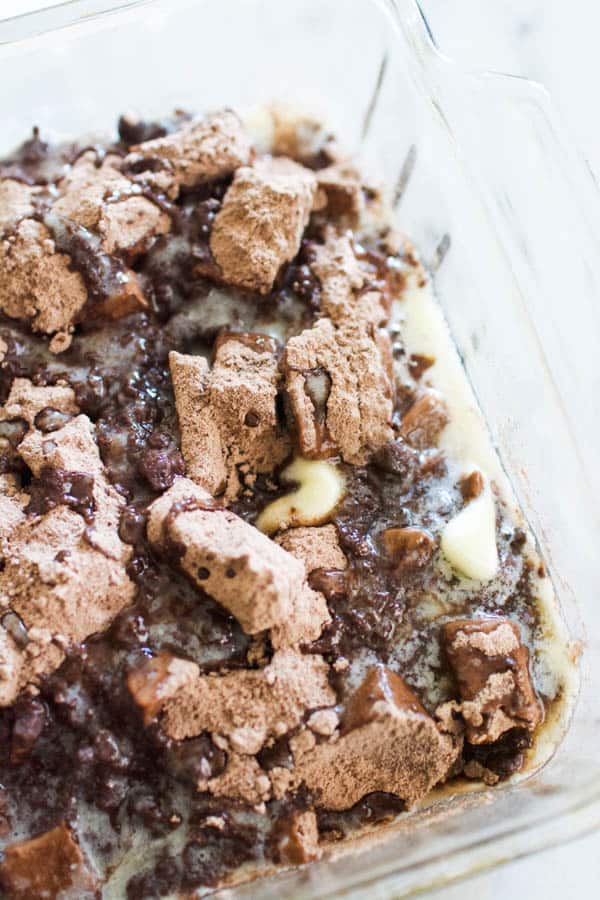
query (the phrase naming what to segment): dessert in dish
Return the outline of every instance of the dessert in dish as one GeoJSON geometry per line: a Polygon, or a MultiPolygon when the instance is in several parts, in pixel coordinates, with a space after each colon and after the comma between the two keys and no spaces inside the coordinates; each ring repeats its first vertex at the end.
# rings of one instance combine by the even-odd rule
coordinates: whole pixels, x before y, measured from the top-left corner
{"type": "Polygon", "coordinates": [[[381,188],[367,180],[324,127],[308,118],[270,108],[241,117],[226,109],[196,119],[181,113],[158,123],[122,116],[115,141],[49,145],[37,132],[0,166],[0,880],[7,898],[191,896],[317,859],[343,843],[447,795],[520,777],[545,759],[562,726],[573,690],[573,666],[550,582],[492,448],[431,290],[430,279],[407,238],[398,232],[381,188]]]}

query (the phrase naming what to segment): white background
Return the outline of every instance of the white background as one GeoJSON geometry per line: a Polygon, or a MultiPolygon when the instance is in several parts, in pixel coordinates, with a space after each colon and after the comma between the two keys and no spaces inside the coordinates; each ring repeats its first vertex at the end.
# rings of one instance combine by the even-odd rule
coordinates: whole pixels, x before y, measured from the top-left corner
{"type": "MultiPolygon", "coordinates": [[[[600,3],[596,0],[420,0],[438,43],[446,54],[475,69],[492,69],[537,79],[548,87],[568,128],[596,175],[600,177],[600,104],[598,98],[600,79],[600,3]]],[[[430,894],[430,900],[553,900],[600,898],[600,834],[595,834],[568,845],[472,878],[465,882],[430,894]]],[[[54,5],[50,0],[0,0],[0,18],[54,5]]],[[[352,0],[347,0],[350,11],[352,0]]]]}

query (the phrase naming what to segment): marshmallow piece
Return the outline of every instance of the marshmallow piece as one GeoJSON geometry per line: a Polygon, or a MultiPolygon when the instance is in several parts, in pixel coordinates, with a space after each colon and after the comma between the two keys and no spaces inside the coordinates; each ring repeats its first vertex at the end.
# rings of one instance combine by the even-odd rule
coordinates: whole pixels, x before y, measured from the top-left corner
{"type": "MultiPolygon", "coordinates": [[[[0,548],[4,563],[0,576],[0,606],[8,606],[22,621],[26,637],[25,646],[17,648],[13,640],[0,629],[1,655],[5,663],[0,668],[0,705],[10,704],[27,684],[34,684],[61,665],[66,647],[107,628],[118,613],[132,601],[135,589],[125,570],[132,550],[119,539],[118,529],[120,514],[124,501],[109,483],[100,458],[92,424],[86,416],[78,416],[48,436],[33,428],[19,445],[19,453],[35,475],[29,490],[30,496],[19,494],[17,485],[4,478],[0,484],[5,493],[0,508],[8,507],[14,527],[0,534],[0,548]],[[50,476],[57,477],[56,485],[64,488],[64,493],[53,492],[51,505],[40,510],[31,509],[25,514],[25,505],[33,506],[38,481],[50,476]],[[81,480],[87,491],[85,498],[71,497],[71,483],[74,476],[81,480]],[[84,519],[78,504],[81,499],[88,518],[84,519]]],[[[25,410],[31,415],[41,400],[38,393],[33,398],[24,390],[25,410]]]]}
{"type": "Polygon", "coordinates": [[[299,724],[308,710],[334,705],[336,697],[328,683],[328,664],[318,655],[302,655],[294,650],[278,650],[265,668],[256,670],[238,670],[222,675],[200,675],[195,664],[171,658],[166,671],[164,656],[154,658],[130,675],[128,683],[135,699],[145,712],[160,716],[161,727],[169,737],[178,740],[196,736],[206,731],[225,737],[235,752],[244,755],[255,755],[269,739],[277,738],[299,724]]]}
{"type": "Polygon", "coordinates": [[[15,475],[0,473],[0,559],[2,556],[5,548],[15,529],[25,519],[25,509],[29,501],[29,496],[21,490],[15,475]]]}
{"type": "Polygon", "coordinates": [[[275,341],[263,335],[246,333],[222,335],[217,342],[212,370],[203,358],[171,353],[169,358],[181,435],[181,445],[188,476],[212,493],[218,493],[225,488],[225,497],[229,501],[237,496],[244,483],[252,484],[257,473],[269,473],[290,454],[291,446],[289,438],[278,421],[276,401],[280,379],[275,341]]]}
{"type": "Polygon", "coordinates": [[[277,536],[276,541],[282,547],[304,563],[308,575],[317,569],[342,570],[347,568],[348,562],[340,547],[337,531],[333,524],[317,527],[302,527],[292,528],[277,536]]]}
{"type": "Polygon", "coordinates": [[[318,186],[326,194],[326,211],[329,217],[336,219],[354,226],[358,225],[362,213],[365,207],[365,200],[362,182],[359,171],[350,163],[339,161],[317,171],[318,186]]]}
{"type": "Polygon", "coordinates": [[[226,109],[208,115],[201,119],[190,122],[167,136],[147,141],[132,148],[123,165],[123,171],[134,171],[139,179],[159,191],[164,192],[173,199],[177,197],[181,187],[192,187],[210,180],[226,177],[240,166],[247,165],[250,160],[252,149],[250,140],[236,114],[232,110],[226,109]]]}
{"type": "Polygon", "coordinates": [[[298,488],[290,494],[281,497],[266,506],[257,519],[256,526],[268,535],[290,527],[322,524],[330,518],[345,492],[345,481],[336,465],[323,461],[298,458],[282,472],[280,478],[283,483],[298,483],[298,488]]]}
{"type": "Polygon", "coordinates": [[[33,429],[36,415],[44,409],[49,408],[67,414],[75,415],[79,410],[77,406],[73,389],[65,385],[43,386],[36,386],[28,378],[15,378],[12,384],[10,392],[4,406],[0,408],[0,420],[22,419],[33,429]]]}
{"type": "Polygon", "coordinates": [[[225,769],[221,774],[208,780],[201,779],[196,786],[199,791],[207,791],[214,796],[221,796],[242,801],[250,805],[255,806],[270,799],[271,787],[269,777],[262,769],[254,757],[231,752],[230,751],[225,769]]]}
{"type": "MultiPolygon", "coordinates": [[[[338,328],[330,319],[321,319],[311,328],[288,340],[282,359],[288,412],[300,452],[304,457],[317,458],[339,455],[347,462],[358,465],[364,464],[374,452],[392,439],[391,421],[393,409],[389,335],[377,329],[370,314],[358,306],[352,319],[344,319],[338,328]]],[[[366,294],[361,303],[368,299],[366,294]]]]}
{"type": "Polygon", "coordinates": [[[496,539],[496,521],[495,506],[490,486],[487,482],[482,492],[464,506],[462,510],[447,523],[442,532],[441,539],[441,550],[452,567],[466,577],[482,581],[490,581],[497,574],[499,563],[496,539]]]}
{"type": "Polygon", "coordinates": [[[33,219],[23,219],[11,233],[0,240],[0,309],[9,317],[29,321],[33,331],[51,334],[69,330],[87,300],[87,291],[80,274],[71,270],[69,256],[56,251],[56,245],[47,227],[33,219]]]}
{"type": "Polygon", "coordinates": [[[0,236],[13,230],[20,221],[31,216],[34,211],[33,202],[37,189],[10,178],[0,179],[0,236]]]}
{"type": "Polygon", "coordinates": [[[448,774],[460,751],[460,742],[441,732],[434,721],[424,710],[418,699],[401,678],[382,666],[377,666],[368,673],[363,683],[349,702],[338,740],[316,745],[302,753],[295,744],[293,782],[296,786],[304,783],[313,795],[318,806],[337,810],[348,809],[367,794],[378,791],[396,794],[411,808],[448,774]]]}
{"type": "Polygon", "coordinates": [[[51,208],[54,215],[69,219],[98,235],[106,252],[126,251],[130,256],[135,256],[147,249],[153,237],[169,232],[172,219],[155,204],[140,194],[140,188],[120,172],[121,158],[110,155],[97,167],[97,155],[92,151],[88,151],[79,158],[59,185],[60,195],[51,208]]]}
{"type": "Polygon", "coordinates": [[[315,200],[316,180],[312,172],[287,158],[262,159],[252,167],[243,167],[237,170],[234,179],[214,220],[210,240],[210,248],[225,282],[265,294],[269,292],[281,266],[296,255],[315,200]]]}
{"type": "Polygon", "coordinates": [[[238,620],[246,633],[254,634],[267,629],[276,629],[273,639],[275,647],[316,640],[330,618],[323,596],[307,587],[304,565],[256,529],[228,510],[218,507],[212,497],[188,479],[179,478],[172,488],[151,504],[148,525],[148,540],[157,545],[175,546],[180,549],[180,564],[200,588],[228,609],[238,620]]]}
{"type": "Polygon", "coordinates": [[[29,840],[12,844],[4,849],[3,859],[0,865],[0,880],[11,900],[32,900],[36,898],[81,897],[94,895],[96,887],[95,879],[86,867],[83,856],[69,829],[64,823],[53,829],[29,840]]]}

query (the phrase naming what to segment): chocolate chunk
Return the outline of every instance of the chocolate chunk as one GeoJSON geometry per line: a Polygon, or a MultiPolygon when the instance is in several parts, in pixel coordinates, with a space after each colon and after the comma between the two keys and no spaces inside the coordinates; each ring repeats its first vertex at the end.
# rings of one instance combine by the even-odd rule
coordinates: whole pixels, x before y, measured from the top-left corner
{"type": "Polygon", "coordinates": [[[199,673],[198,667],[195,663],[175,657],[171,653],[163,652],[148,660],[143,666],[131,671],[128,676],[127,682],[129,690],[135,702],[142,710],[145,724],[149,724],[158,714],[168,699],[177,693],[184,685],[195,681],[199,673]]]}
{"type": "Polygon", "coordinates": [[[296,811],[278,820],[275,827],[278,860],[282,863],[289,865],[300,865],[320,858],[319,837],[316,815],[312,809],[304,812],[296,811]]]}
{"type": "Polygon", "coordinates": [[[95,880],[87,868],[81,851],[66,825],[60,825],[52,830],[24,842],[12,844],[4,850],[4,856],[0,866],[0,879],[11,900],[39,900],[43,898],[50,900],[57,900],[68,892],[68,896],[76,896],[82,899],[95,897],[95,880]]]}
{"type": "Polygon", "coordinates": [[[182,449],[188,476],[212,493],[218,493],[224,489],[227,500],[236,497],[244,483],[252,484],[256,474],[270,472],[284,461],[291,449],[289,438],[283,431],[278,421],[276,405],[280,377],[273,342],[261,335],[229,334],[219,340],[211,370],[203,358],[170,353],[170,363],[180,429],[182,449]]]}
{"type": "Polygon", "coordinates": [[[295,742],[293,784],[304,783],[314,796],[317,806],[336,810],[349,809],[365,795],[378,791],[396,794],[410,806],[414,806],[434,785],[447,776],[460,751],[460,742],[441,732],[433,719],[426,713],[416,697],[400,677],[381,667],[368,673],[365,681],[349,701],[340,736],[335,740],[300,750],[295,742]]]}
{"type": "Polygon", "coordinates": [[[393,561],[398,571],[407,571],[422,568],[431,561],[435,547],[435,543],[431,534],[425,530],[414,527],[405,527],[403,528],[388,528],[383,534],[383,541],[389,556],[393,561]]]}
{"type": "Polygon", "coordinates": [[[329,617],[324,599],[307,585],[304,565],[253,527],[228,510],[215,508],[211,497],[187,479],[178,479],[170,490],[151,505],[147,534],[151,542],[164,547],[172,543],[181,548],[180,565],[201,589],[213,597],[234,615],[248,634],[255,634],[266,629],[272,629],[272,640],[278,646],[317,639],[329,617]],[[189,500],[189,508],[177,507],[177,502],[189,500]]]}
{"type": "Polygon", "coordinates": [[[442,627],[442,639],[448,659],[456,677],[462,703],[458,707],[466,724],[466,739],[473,744],[482,744],[496,741],[504,733],[514,728],[520,728],[532,732],[542,720],[542,707],[534,691],[528,668],[528,650],[521,642],[518,627],[508,619],[476,619],[451,621],[442,627]]]}
{"type": "Polygon", "coordinates": [[[449,418],[446,404],[441,394],[433,389],[429,389],[416,400],[402,418],[400,433],[412,446],[418,449],[425,449],[436,445],[443,429],[448,424],[449,418]]]}
{"type": "Polygon", "coordinates": [[[316,183],[313,173],[290,160],[278,158],[258,162],[255,166],[239,168],[214,220],[210,241],[210,248],[225,282],[265,294],[269,292],[281,266],[296,255],[315,199],[316,183]]]}
{"type": "Polygon", "coordinates": [[[481,494],[484,489],[485,485],[484,479],[482,474],[479,470],[475,470],[468,475],[463,476],[460,480],[459,483],[460,490],[464,500],[467,502],[476,498],[481,494]]]}
{"type": "Polygon", "coordinates": [[[391,438],[392,387],[380,336],[371,323],[360,320],[343,324],[337,329],[329,319],[321,319],[314,327],[287,341],[282,361],[289,409],[301,455],[314,458],[340,454],[347,463],[362,464],[391,438]],[[311,374],[317,371],[326,371],[331,383],[326,402],[325,421],[307,387],[311,374]]]}
{"type": "Polygon", "coordinates": [[[386,444],[374,455],[373,462],[377,468],[386,473],[398,476],[408,487],[415,477],[419,467],[419,453],[402,439],[397,439],[386,444]]]}
{"type": "Polygon", "coordinates": [[[427,715],[426,711],[416,696],[400,676],[383,666],[377,666],[370,669],[361,685],[352,696],[347,706],[343,721],[343,732],[348,732],[367,724],[377,719],[379,707],[377,703],[392,703],[399,709],[406,709],[423,715],[427,715]]]}
{"type": "Polygon", "coordinates": [[[182,187],[190,188],[208,181],[227,176],[240,166],[247,165],[251,155],[251,143],[239,119],[233,111],[225,109],[184,125],[169,135],[144,142],[131,148],[131,152],[124,160],[123,171],[134,175],[157,191],[166,193],[170,198],[176,198],[182,187]]]}

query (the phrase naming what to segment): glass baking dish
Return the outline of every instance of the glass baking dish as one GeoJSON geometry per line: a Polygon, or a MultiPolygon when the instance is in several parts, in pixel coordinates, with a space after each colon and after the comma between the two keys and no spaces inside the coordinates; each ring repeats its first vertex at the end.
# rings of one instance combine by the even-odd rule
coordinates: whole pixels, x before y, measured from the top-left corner
{"type": "MultiPolygon", "coordinates": [[[[563,136],[545,92],[535,84],[510,77],[464,71],[437,51],[415,0],[203,0],[75,0],[59,7],[0,22],[1,154],[23,140],[34,123],[50,139],[113,131],[117,115],[128,108],[151,117],[181,106],[196,111],[227,105],[244,108],[274,99],[292,101],[320,114],[397,197],[400,227],[412,237],[434,275],[435,288],[503,464],[549,566],[576,652],[583,647],[580,696],[568,733],[546,767],[521,784],[465,795],[404,819],[357,846],[357,851],[260,883],[260,897],[401,897],[574,838],[600,825],[600,626],[598,569],[600,472],[596,459],[600,438],[600,367],[596,361],[600,335],[600,206],[593,178],[563,136]]],[[[256,896],[257,884],[223,892],[229,897],[256,896]]]]}

